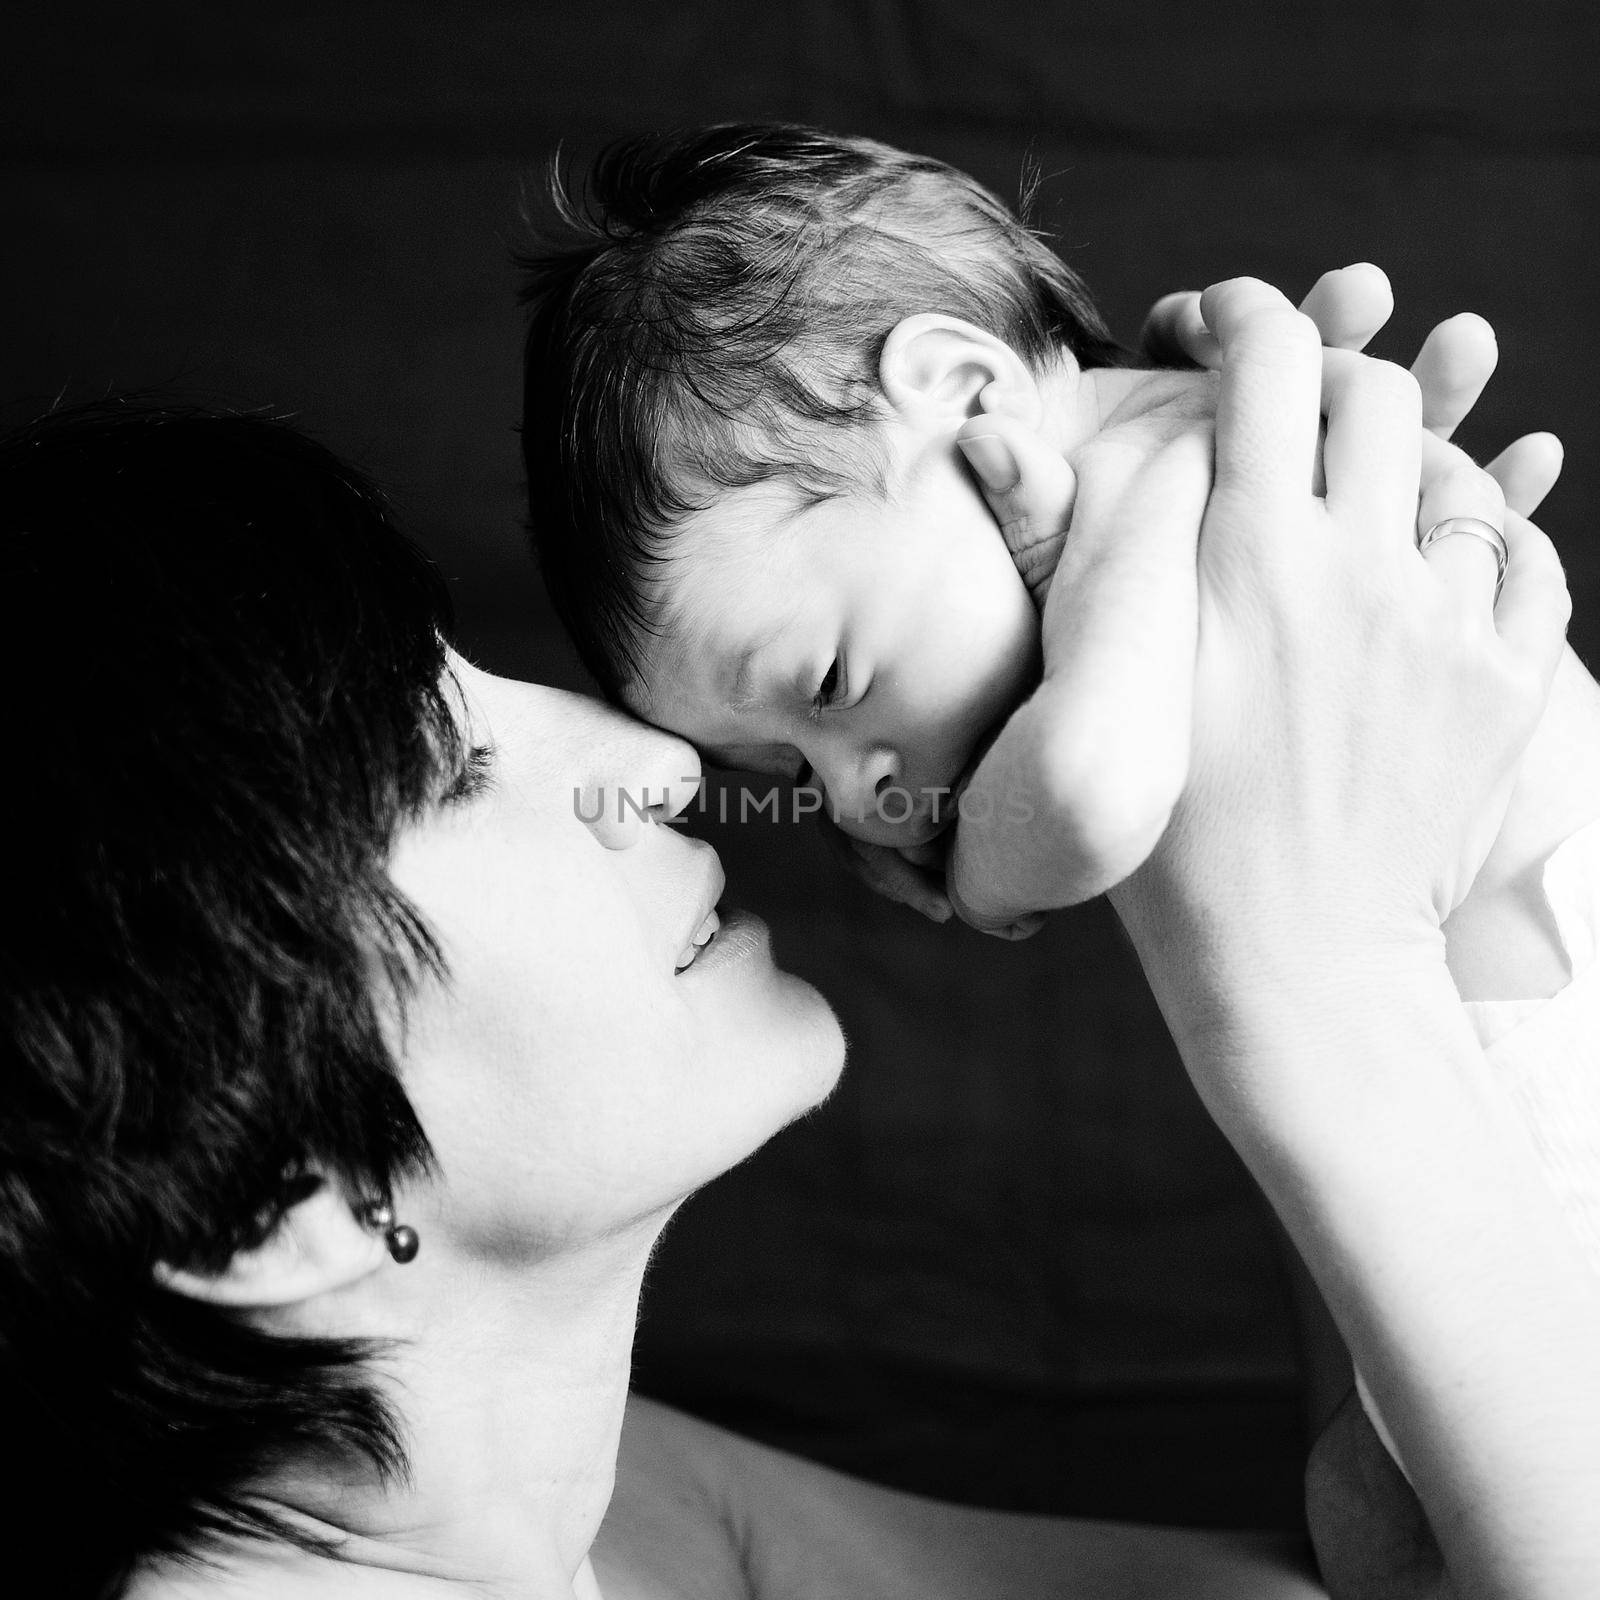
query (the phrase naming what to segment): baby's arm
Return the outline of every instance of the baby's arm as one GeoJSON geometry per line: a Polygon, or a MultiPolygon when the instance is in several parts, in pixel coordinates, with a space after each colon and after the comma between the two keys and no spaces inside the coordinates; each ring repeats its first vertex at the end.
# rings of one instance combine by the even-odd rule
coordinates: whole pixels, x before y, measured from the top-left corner
{"type": "MultiPolygon", "coordinates": [[[[1099,434],[1078,455],[1077,507],[1046,598],[1041,626],[1045,674],[1036,692],[1011,717],[980,764],[962,800],[948,867],[950,895],[966,921],[990,930],[1013,924],[1025,913],[1078,903],[1108,889],[1139,867],[1163,832],[1187,776],[1197,616],[1196,547],[1210,481],[1211,426],[1195,407],[1192,381],[1171,401],[1099,434]]],[[[1033,474],[1043,464],[1039,445],[998,419],[979,418],[970,430],[985,430],[1033,474]]],[[[1003,459],[992,446],[984,454],[1004,471],[1003,459]]]]}

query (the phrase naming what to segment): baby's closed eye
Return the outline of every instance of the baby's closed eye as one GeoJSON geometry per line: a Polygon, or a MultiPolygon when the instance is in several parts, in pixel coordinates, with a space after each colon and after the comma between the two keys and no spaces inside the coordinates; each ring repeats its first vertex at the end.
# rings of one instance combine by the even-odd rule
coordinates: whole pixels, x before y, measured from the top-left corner
{"type": "Polygon", "coordinates": [[[831,703],[838,690],[841,676],[841,665],[839,657],[835,655],[818,686],[815,698],[823,704],[831,703]]]}
{"type": "Polygon", "coordinates": [[[843,654],[835,654],[817,682],[810,699],[810,708],[813,718],[819,716],[822,711],[843,701],[848,694],[843,654]]]}

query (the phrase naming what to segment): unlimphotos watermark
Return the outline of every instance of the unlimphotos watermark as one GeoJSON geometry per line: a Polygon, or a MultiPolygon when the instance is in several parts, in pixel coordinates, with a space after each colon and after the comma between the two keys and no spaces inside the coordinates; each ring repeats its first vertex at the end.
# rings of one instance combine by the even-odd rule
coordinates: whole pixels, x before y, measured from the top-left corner
{"type": "MultiPolygon", "coordinates": [[[[953,789],[949,786],[927,786],[915,789],[887,784],[874,793],[870,809],[840,807],[820,786],[771,784],[761,791],[744,784],[708,786],[692,775],[678,780],[682,788],[695,788],[695,800],[669,816],[666,812],[674,787],[631,789],[625,786],[573,787],[573,808],[576,818],[590,825],[609,820],[624,824],[630,817],[686,824],[692,816],[713,817],[720,823],[763,821],[774,823],[797,823],[826,811],[835,824],[875,821],[898,827],[920,817],[937,822],[950,818],[953,789]]],[[[954,814],[961,822],[979,826],[999,820],[1023,826],[1035,818],[1035,806],[1024,792],[1009,792],[998,799],[986,790],[966,789],[954,797],[954,814]]]]}

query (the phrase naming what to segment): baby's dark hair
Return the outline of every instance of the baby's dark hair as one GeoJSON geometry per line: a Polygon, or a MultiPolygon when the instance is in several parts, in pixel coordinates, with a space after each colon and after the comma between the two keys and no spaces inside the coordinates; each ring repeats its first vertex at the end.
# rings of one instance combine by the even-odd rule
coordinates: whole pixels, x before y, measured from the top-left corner
{"type": "Polygon", "coordinates": [[[530,320],[526,343],[523,438],[534,543],[553,603],[603,692],[616,701],[642,674],[640,639],[660,625],[655,592],[672,527],[724,491],[778,479],[815,501],[876,481],[862,426],[877,413],[879,359],[888,332],[908,315],[937,311],[973,322],[1041,366],[1065,346],[1084,367],[1117,364],[1122,358],[1077,276],[1009,207],[963,172],[873,141],[779,124],[718,126],[683,136],[630,138],[605,150],[578,191],[554,171],[549,215],[520,259],[530,320]]]}

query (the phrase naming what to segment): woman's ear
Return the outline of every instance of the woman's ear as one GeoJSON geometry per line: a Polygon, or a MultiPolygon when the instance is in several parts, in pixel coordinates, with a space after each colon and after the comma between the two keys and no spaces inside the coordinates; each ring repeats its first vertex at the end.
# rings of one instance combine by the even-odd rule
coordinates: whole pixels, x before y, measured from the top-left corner
{"type": "Polygon", "coordinates": [[[917,427],[933,429],[956,428],[969,417],[984,412],[1006,415],[1031,428],[1038,427],[1043,413],[1039,387],[1027,363],[1002,340],[969,322],[940,313],[922,313],[903,319],[890,331],[879,361],[881,391],[903,421],[917,427]]]}
{"type": "Polygon", "coordinates": [[[161,1287],[201,1302],[238,1309],[280,1307],[306,1301],[326,1292],[348,1286],[384,1265],[389,1259],[383,1231],[364,1225],[337,1182],[326,1178],[308,1195],[291,1206],[262,1243],[239,1251],[216,1273],[156,1263],[153,1276],[161,1287]]]}

